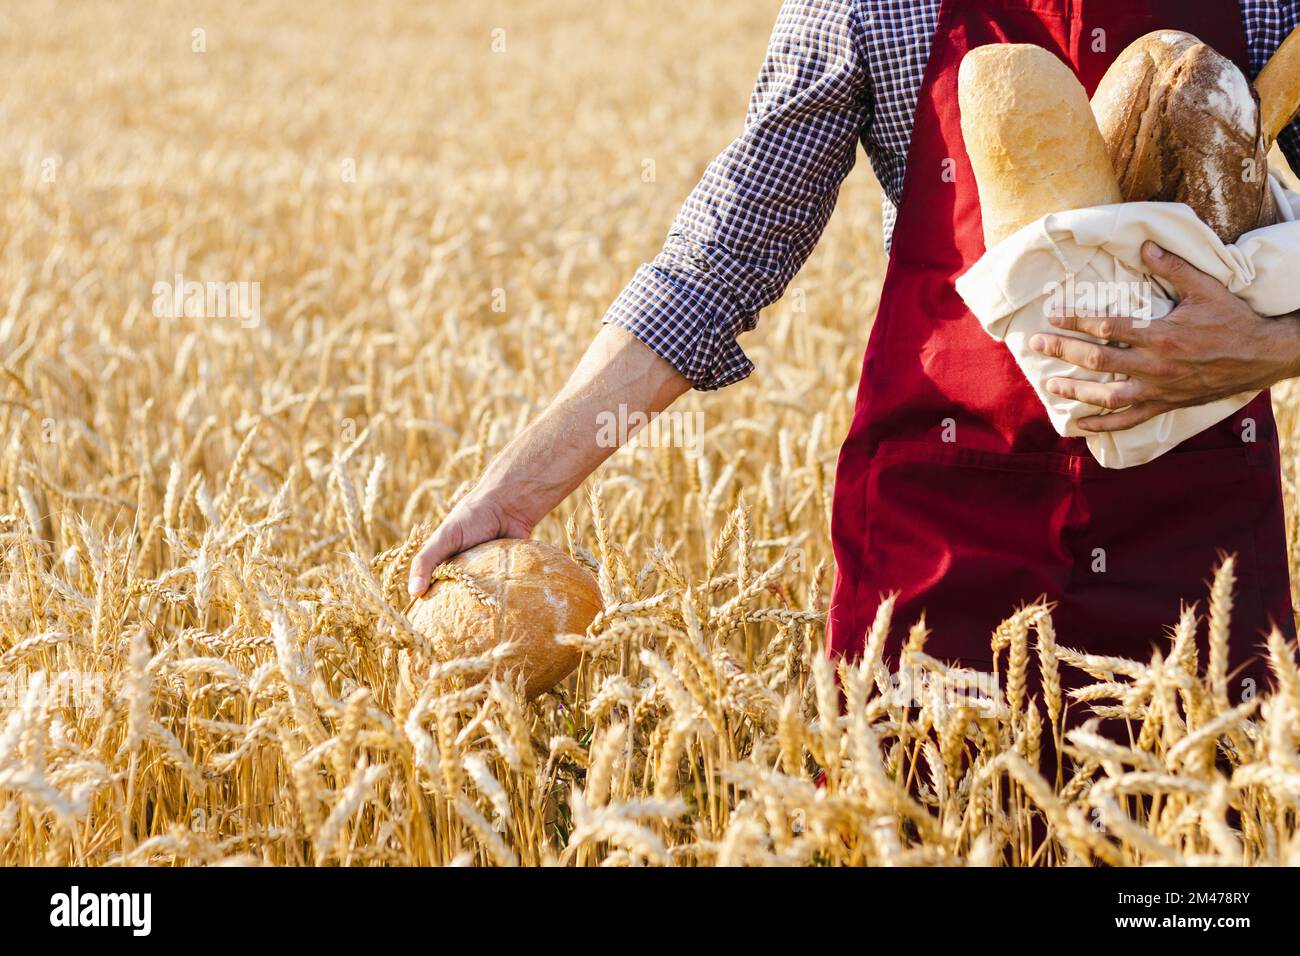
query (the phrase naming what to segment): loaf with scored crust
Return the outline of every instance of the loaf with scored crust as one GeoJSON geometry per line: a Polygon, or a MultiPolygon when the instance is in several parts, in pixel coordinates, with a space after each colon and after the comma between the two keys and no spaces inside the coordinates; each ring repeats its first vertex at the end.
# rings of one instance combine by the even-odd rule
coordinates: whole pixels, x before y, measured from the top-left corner
{"type": "Polygon", "coordinates": [[[1130,44],[1111,65],[1095,91],[1091,103],[1125,201],[1185,202],[1226,244],[1235,241],[1242,233],[1277,221],[1277,212],[1267,180],[1267,145],[1261,131],[1259,100],[1253,88],[1236,65],[1190,34],[1164,29],[1147,34],[1130,44]]]}

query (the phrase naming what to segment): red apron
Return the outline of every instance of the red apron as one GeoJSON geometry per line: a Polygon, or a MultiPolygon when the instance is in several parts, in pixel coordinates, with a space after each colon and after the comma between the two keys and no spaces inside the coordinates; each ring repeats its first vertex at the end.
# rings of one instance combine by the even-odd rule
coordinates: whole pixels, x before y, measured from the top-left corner
{"type": "Polygon", "coordinates": [[[1093,652],[1145,659],[1178,617],[1182,602],[1203,602],[1219,550],[1236,553],[1238,581],[1233,619],[1230,694],[1237,700],[1263,678],[1262,633],[1272,621],[1294,636],[1276,430],[1267,392],[1230,418],[1147,465],[1112,472],[1097,465],[1083,439],[1059,437],[1007,348],[987,335],[956,294],[953,283],[984,251],[977,190],[961,138],[957,92],[958,67],[967,50],[990,43],[1034,43],[1069,63],[1090,94],[1113,59],[1135,38],[1158,28],[1190,31],[1244,68],[1248,67],[1244,30],[1237,0],[944,0],[916,111],[902,201],[879,310],[868,343],[853,422],[839,459],[831,525],[837,568],[828,623],[831,654],[858,654],[883,593],[899,592],[887,657],[892,662],[905,629],[925,611],[930,654],[987,671],[991,665],[990,635],[1016,607],[1044,595],[1058,604],[1054,617],[1060,643],[1093,652]]]}

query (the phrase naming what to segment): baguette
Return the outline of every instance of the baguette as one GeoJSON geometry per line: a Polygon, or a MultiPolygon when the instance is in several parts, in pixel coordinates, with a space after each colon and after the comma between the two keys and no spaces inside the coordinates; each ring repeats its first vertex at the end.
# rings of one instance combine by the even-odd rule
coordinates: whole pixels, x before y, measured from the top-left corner
{"type": "Polygon", "coordinates": [[[1103,137],[1099,132],[1085,91],[1069,67],[1043,48],[1028,44],[991,44],[968,51],[959,68],[958,89],[962,133],[978,190],[986,247],[991,247],[1023,227],[1049,213],[1122,201],[1103,137]]]}
{"type": "Polygon", "coordinates": [[[1260,98],[1261,128],[1266,145],[1272,143],[1300,110],[1300,27],[1296,27],[1286,38],[1256,77],[1254,84],[1260,98]]]}

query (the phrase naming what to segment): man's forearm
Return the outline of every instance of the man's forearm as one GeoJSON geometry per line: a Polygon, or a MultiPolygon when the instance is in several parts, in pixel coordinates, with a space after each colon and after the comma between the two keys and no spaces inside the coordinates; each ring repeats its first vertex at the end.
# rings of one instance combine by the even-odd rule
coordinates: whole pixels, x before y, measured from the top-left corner
{"type": "Polygon", "coordinates": [[[527,537],[535,525],[617,449],[617,444],[603,441],[601,423],[607,413],[648,416],[663,410],[692,385],[668,362],[626,330],[607,324],[597,335],[561,391],[545,410],[496,456],[472,490],[459,501],[413,559],[407,588],[414,597],[425,592],[433,570],[439,563],[472,546],[500,537],[527,537]]]}
{"type": "Polygon", "coordinates": [[[1300,377],[1300,311],[1287,315],[1278,317],[1277,321],[1286,323],[1280,330],[1280,340],[1279,347],[1287,358],[1284,369],[1271,384],[1275,384],[1288,379],[1300,377]]]}
{"type": "Polygon", "coordinates": [[[558,395],[547,408],[503,449],[486,470],[474,493],[492,495],[506,502],[532,525],[557,505],[618,448],[599,439],[601,418],[607,413],[631,418],[641,412],[648,416],[663,410],[692,386],[670,364],[627,331],[608,324],[598,334],[558,395]]]}

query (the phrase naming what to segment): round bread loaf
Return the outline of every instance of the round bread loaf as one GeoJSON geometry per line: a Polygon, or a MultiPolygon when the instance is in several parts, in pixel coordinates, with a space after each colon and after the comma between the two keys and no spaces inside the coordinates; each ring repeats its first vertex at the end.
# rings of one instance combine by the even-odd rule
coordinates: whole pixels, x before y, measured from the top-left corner
{"type": "Polygon", "coordinates": [[[1261,133],[1258,97],[1238,67],[1190,34],[1164,29],[1146,35],[1131,43],[1110,66],[1093,95],[1092,105],[1125,201],[1185,202],[1225,242],[1232,242],[1245,231],[1277,221],[1277,214],[1267,180],[1266,145],[1261,133]]]}
{"type": "Polygon", "coordinates": [[[555,641],[560,633],[583,633],[604,606],[596,579],[561,550],[543,542],[520,539],[502,539],[479,544],[450,560],[460,579],[439,578],[407,613],[414,627],[434,639],[436,647],[444,638],[452,643],[439,649],[444,658],[476,655],[508,641],[514,648],[502,662],[505,672],[522,674],[529,699],[554,687],[577,667],[582,652],[555,641]]]}
{"type": "Polygon", "coordinates": [[[1121,201],[1112,166],[1091,109],[1087,94],[1068,66],[1048,51],[1033,44],[992,44],[973,49],[965,55],[959,68],[958,91],[962,134],[978,190],[986,247],[991,247],[1024,226],[1050,213],[1121,201]]]}

